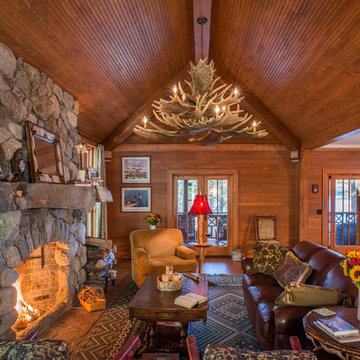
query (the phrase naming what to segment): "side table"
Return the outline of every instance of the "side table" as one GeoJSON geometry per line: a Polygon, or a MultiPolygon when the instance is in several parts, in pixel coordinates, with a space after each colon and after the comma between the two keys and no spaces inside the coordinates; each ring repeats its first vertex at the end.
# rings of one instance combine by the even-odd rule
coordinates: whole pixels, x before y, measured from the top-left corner
{"type": "Polygon", "coordinates": [[[198,273],[203,273],[202,268],[203,263],[206,255],[207,249],[213,245],[209,243],[197,243],[192,245],[196,248],[199,248],[199,256],[198,269],[198,273]]]}
{"type": "MultiPolygon", "coordinates": [[[[355,342],[341,343],[334,339],[314,323],[319,319],[325,317],[319,314],[314,311],[310,311],[303,319],[304,330],[307,338],[311,340],[315,347],[314,350],[323,349],[329,353],[336,354],[341,359],[347,360],[354,359],[360,359],[360,342],[355,342]]],[[[341,306],[335,307],[326,307],[335,312],[340,317],[352,325],[360,329],[360,322],[356,318],[356,308],[350,308],[341,306]]]]}

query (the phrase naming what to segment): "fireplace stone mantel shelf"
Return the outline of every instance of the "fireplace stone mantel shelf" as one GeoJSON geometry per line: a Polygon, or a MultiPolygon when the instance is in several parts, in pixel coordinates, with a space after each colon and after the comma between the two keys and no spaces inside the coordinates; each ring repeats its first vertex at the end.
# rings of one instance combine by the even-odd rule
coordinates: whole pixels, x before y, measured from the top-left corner
{"type": "Polygon", "coordinates": [[[0,212],[13,211],[20,208],[22,210],[37,208],[73,209],[84,209],[94,207],[96,200],[96,190],[94,187],[90,187],[60,184],[36,183],[22,183],[0,182],[0,212]]]}

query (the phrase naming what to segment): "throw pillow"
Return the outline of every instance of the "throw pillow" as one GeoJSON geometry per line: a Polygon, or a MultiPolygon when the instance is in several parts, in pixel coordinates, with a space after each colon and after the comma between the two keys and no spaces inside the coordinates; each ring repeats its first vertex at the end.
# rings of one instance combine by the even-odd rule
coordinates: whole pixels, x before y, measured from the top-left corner
{"type": "Polygon", "coordinates": [[[261,273],[274,276],[275,271],[284,258],[289,249],[288,247],[277,243],[256,242],[253,248],[254,250],[254,255],[253,259],[252,266],[250,273],[261,273]]]}
{"type": "Polygon", "coordinates": [[[295,351],[289,350],[278,350],[258,352],[250,351],[232,347],[222,347],[214,345],[208,345],[205,350],[203,355],[202,360],[316,360],[315,356],[312,352],[304,350],[295,351]]]}
{"type": "Polygon", "coordinates": [[[320,306],[324,306],[337,305],[344,302],[347,297],[343,292],[337,289],[323,287],[311,285],[295,283],[291,283],[286,286],[284,291],[279,295],[275,302],[278,305],[310,306],[315,307],[320,306]]]}
{"type": "Polygon", "coordinates": [[[29,341],[25,340],[23,341],[0,341],[0,358],[4,360],[23,359],[41,359],[64,360],[70,360],[70,356],[68,352],[67,346],[65,342],[61,340],[41,340],[29,341]]]}
{"type": "Polygon", "coordinates": [[[284,288],[291,282],[300,283],[305,282],[310,275],[312,271],[312,267],[311,265],[301,261],[290,251],[286,255],[281,263],[277,268],[274,275],[279,284],[284,288]]]}

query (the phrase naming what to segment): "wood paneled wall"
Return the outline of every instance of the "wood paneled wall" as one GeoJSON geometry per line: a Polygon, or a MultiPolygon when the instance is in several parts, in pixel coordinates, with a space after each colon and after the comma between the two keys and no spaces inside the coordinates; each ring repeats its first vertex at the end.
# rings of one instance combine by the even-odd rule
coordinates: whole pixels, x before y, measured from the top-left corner
{"type": "Polygon", "coordinates": [[[158,212],[162,217],[161,227],[166,227],[167,221],[167,175],[169,171],[186,170],[193,170],[195,175],[199,169],[212,170],[217,175],[221,169],[238,170],[238,198],[233,200],[238,207],[238,239],[238,243],[232,247],[242,249],[249,253],[255,240],[254,227],[254,214],[263,215],[278,214],[278,237],[281,242],[293,246],[298,240],[299,164],[290,162],[289,152],[283,147],[279,145],[219,145],[212,148],[198,148],[187,145],[130,145],[121,145],[113,154],[112,161],[107,164],[107,184],[113,195],[114,202],[108,204],[109,238],[113,239],[119,248],[118,257],[130,257],[129,233],[134,229],[148,228],[145,221],[146,213],[121,213],[121,186],[132,186],[121,182],[121,156],[151,156],[151,181],[150,185],[152,192],[152,212],[158,212]]]}
{"type": "Polygon", "coordinates": [[[323,170],[334,170],[351,171],[355,169],[360,169],[360,149],[320,149],[309,152],[310,159],[309,160],[308,169],[304,169],[309,175],[301,180],[305,195],[303,207],[300,208],[300,216],[306,216],[301,234],[300,240],[307,240],[324,245],[326,246],[327,242],[326,239],[322,239],[322,230],[323,218],[322,214],[317,214],[317,210],[323,210],[323,191],[322,187],[323,177],[323,170]],[[313,184],[319,185],[319,192],[315,194],[312,193],[311,188],[313,184]]]}

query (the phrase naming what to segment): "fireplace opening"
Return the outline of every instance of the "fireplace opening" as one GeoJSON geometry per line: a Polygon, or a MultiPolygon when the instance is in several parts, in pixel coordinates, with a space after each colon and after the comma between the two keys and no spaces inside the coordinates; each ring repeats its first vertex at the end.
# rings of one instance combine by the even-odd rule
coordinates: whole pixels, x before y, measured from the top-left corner
{"type": "Polygon", "coordinates": [[[17,303],[15,308],[18,314],[17,322],[11,327],[16,333],[17,339],[22,339],[32,332],[40,332],[50,325],[54,320],[68,308],[69,301],[69,279],[68,245],[55,242],[48,245],[45,245],[33,251],[26,260],[22,262],[15,270],[19,272],[19,277],[17,281],[13,286],[17,289],[17,303]]]}

